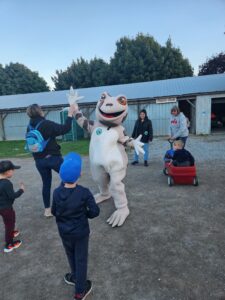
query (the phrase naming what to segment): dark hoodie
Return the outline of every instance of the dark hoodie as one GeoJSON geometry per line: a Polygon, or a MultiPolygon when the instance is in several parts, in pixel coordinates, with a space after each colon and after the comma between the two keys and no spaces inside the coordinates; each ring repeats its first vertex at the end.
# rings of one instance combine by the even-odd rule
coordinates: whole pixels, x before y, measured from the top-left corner
{"type": "Polygon", "coordinates": [[[55,189],[53,195],[52,214],[56,217],[56,221],[60,235],[63,236],[72,236],[76,238],[81,238],[89,235],[90,231],[89,227],[88,218],[93,218],[99,216],[99,208],[96,203],[94,198],[89,189],[85,188],[78,184],[75,188],[65,188],[62,183],[58,188],[55,189]]]}
{"type": "Polygon", "coordinates": [[[16,192],[14,192],[13,186],[10,180],[6,179],[0,179],[0,209],[5,209],[12,208],[13,206],[14,200],[22,195],[24,191],[21,189],[20,189],[16,192]]]}
{"type": "Polygon", "coordinates": [[[153,139],[153,134],[152,123],[150,119],[149,119],[145,110],[140,111],[145,113],[145,118],[143,122],[142,122],[141,118],[138,119],[135,124],[132,135],[132,138],[136,138],[140,135],[142,135],[141,142],[146,143],[147,143],[153,139]]]}
{"type": "Polygon", "coordinates": [[[52,121],[48,120],[47,120],[43,117],[36,117],[38,118],[34,118],[30,119],[30,124],[33,128],[34,127],[40,122],[44,120],[40,125],[38,129],[42,135],[45,140],[49,140],[43,152],[33,154],[34,159],[43,158],[49,155],[57,156],[61,156],[60,148],[62,148],[57,144],[56,139],[56,137],[59,136],[63,135],[67,133],[71,130],[72,121],[73,119],[72,117],[68,117],[66,120],[65,124],[58,124],[52,121]]]}
{"type": "Polygon", "coordinates": [[[195,162],[194,158],[190,152],[185,149],[179,149],[174,151],[174,154],[172,160],[173,158],[173,164],[179,166],[179,165],[182,166],[182,163],[189,163],[190,166],[193,166],[195,162]]]}

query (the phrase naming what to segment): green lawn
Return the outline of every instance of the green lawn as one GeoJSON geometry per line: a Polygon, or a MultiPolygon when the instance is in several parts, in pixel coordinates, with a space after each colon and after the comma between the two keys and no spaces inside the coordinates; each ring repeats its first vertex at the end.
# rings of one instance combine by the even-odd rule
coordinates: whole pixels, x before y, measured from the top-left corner
{"type": "MultiPolygon", "coordinates": [[[[32,156],[24,150],[25,141],[0,141],[0,159],[3,158],[17,157],[24,158],[32,156]]],[[[58,143],[60,144],[63,156],[69,152],[76,152],[80,154],[81,155],[88,155],[89,144],[89,140],[87,139],[77,141],[73,142],[63,142],[59,141],[58,143]]]]}

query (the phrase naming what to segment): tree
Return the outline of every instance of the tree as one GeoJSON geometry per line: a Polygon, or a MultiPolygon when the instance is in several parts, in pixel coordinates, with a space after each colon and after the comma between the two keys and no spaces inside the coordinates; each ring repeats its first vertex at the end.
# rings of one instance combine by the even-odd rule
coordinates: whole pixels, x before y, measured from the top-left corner
{"type": "Polygon", "coordinates": [[[4,69],[2,65],[0,63],[0,95],[2,95],[6,94],[7,86],[8,82],[7,81],[7,76],[4,69]]]}
{"type": "Polygon", "coordinates": [[[61,90],[68,89],[71,85],[75,88],[91,87],[95,86],[99,86],[107,84],[108,76],[109,72],[109,68],[108,64],[101,59],[96,58],[96,57],[89,62],[85,60],[82,57],[75,62],[74,60],[71,65],[64,71],[60,70],[56,70],[56,75],[52,77],[52,79],[55,85],[55,90],[61,90]]]}
{"type": "Polygon", "coordinates": [[[16,63],[9,63],[11,64],[5,66],[5,68],[3,68],[1,64],[0,67],[0,95],[22,94],[29,93],[48,91],[49,91],[47,84],[43,78],[39,77],[38,73],[32,71],[22,64],[16,63]]]}
{"type": "Polygon", "coordinates": [[[180,50],[180,49],[173,47],[171,39],[168,39],[165,46],[161,46],[154,38],[148,35],[139,34],[133,39],[125,37],[116,42],[116,50],[108,65],[108,63],[101,59],[95,58],[89,62],[81,58],[71,64],[65,71],[57,70],[55,76],[51,78],[55,84],[55,90],[69,89],[71,85],[75,88],[90,87],[113,84],[140,82],[157,80],[181,77],[189,76],[193,76],[193,70],[188,60],[184,58],[180,50]]]}
{"type": "Polygon", "coordinates": [[[173,47],[170,37],[167,41],[165,46],[161,47],[162,68],[159,75],[161,80],[162,79],[178,78],[180,77],[193,76],[193,68],[192,68],[188,59],[184,58],[183,57],[181,52],[179,48],[177,48],[173,47]]]}
{"type": "Polygon", "coordinates": [[[116,43],[117,49],[110,63],[113,78],[111,84],[126,83],[139,82],[157,80],[189,76],[193,76],[193,70],[188,60],[183,58],[181,51],[178,49],[173,47],[170,39],[166,42],[166,46],[162,47],[154,38],[148,35],[138,34],[134,40],[126,37],[122,38],[116,43]]]}
{"type": "Polygon", "coordinates": [[[225,52],[222,52],[218,54],[213,56],[212,57],[207,59],[206,62],[199,66],[199,73],[198,75],[218,74],[225,73],[225,52]]]}

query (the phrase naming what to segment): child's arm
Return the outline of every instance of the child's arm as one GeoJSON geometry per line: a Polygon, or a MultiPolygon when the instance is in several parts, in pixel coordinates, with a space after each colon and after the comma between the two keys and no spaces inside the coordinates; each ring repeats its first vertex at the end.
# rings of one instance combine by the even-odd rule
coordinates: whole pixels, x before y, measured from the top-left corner
{"type": "Polygon", "coordinates": [[[17,198],[21,196],[24,192],[24,188],[23,184],[20,184],[20,189],[17,191],[16,192],[14,191],[12,183],[9,181],[7,181],[5,189],[6,191],[6,193],[9,199],[14,201],[17,198]]]}
{"type": "Polygon", "coordinates": [[[94,198],[92,194],[88,189],[87,191],[86,200],[87,216],[87,217],[91,219],[97,217],[99,215],[100,211],[100,210],[97,204],[96,203],[94,198]]]}

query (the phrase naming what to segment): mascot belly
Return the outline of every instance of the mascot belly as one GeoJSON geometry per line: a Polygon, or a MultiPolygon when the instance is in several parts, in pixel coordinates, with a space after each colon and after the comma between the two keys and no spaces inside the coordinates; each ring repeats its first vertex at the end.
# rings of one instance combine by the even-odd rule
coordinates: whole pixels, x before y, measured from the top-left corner
{"type": "Polygon", "coordinates": [[[102,127],[96,127],[92,133],[90,145],[90,161],[91,165],[96,166],[101,166],[110,172],[110,170],[119,170],[127,166],[127,161],[128,160],[124,161],[124,155],[120,152],[122,152],[118,144],[119,135],[117,131],[113,128],[108,129],[107,127],[100,126],[102,127]]]}

